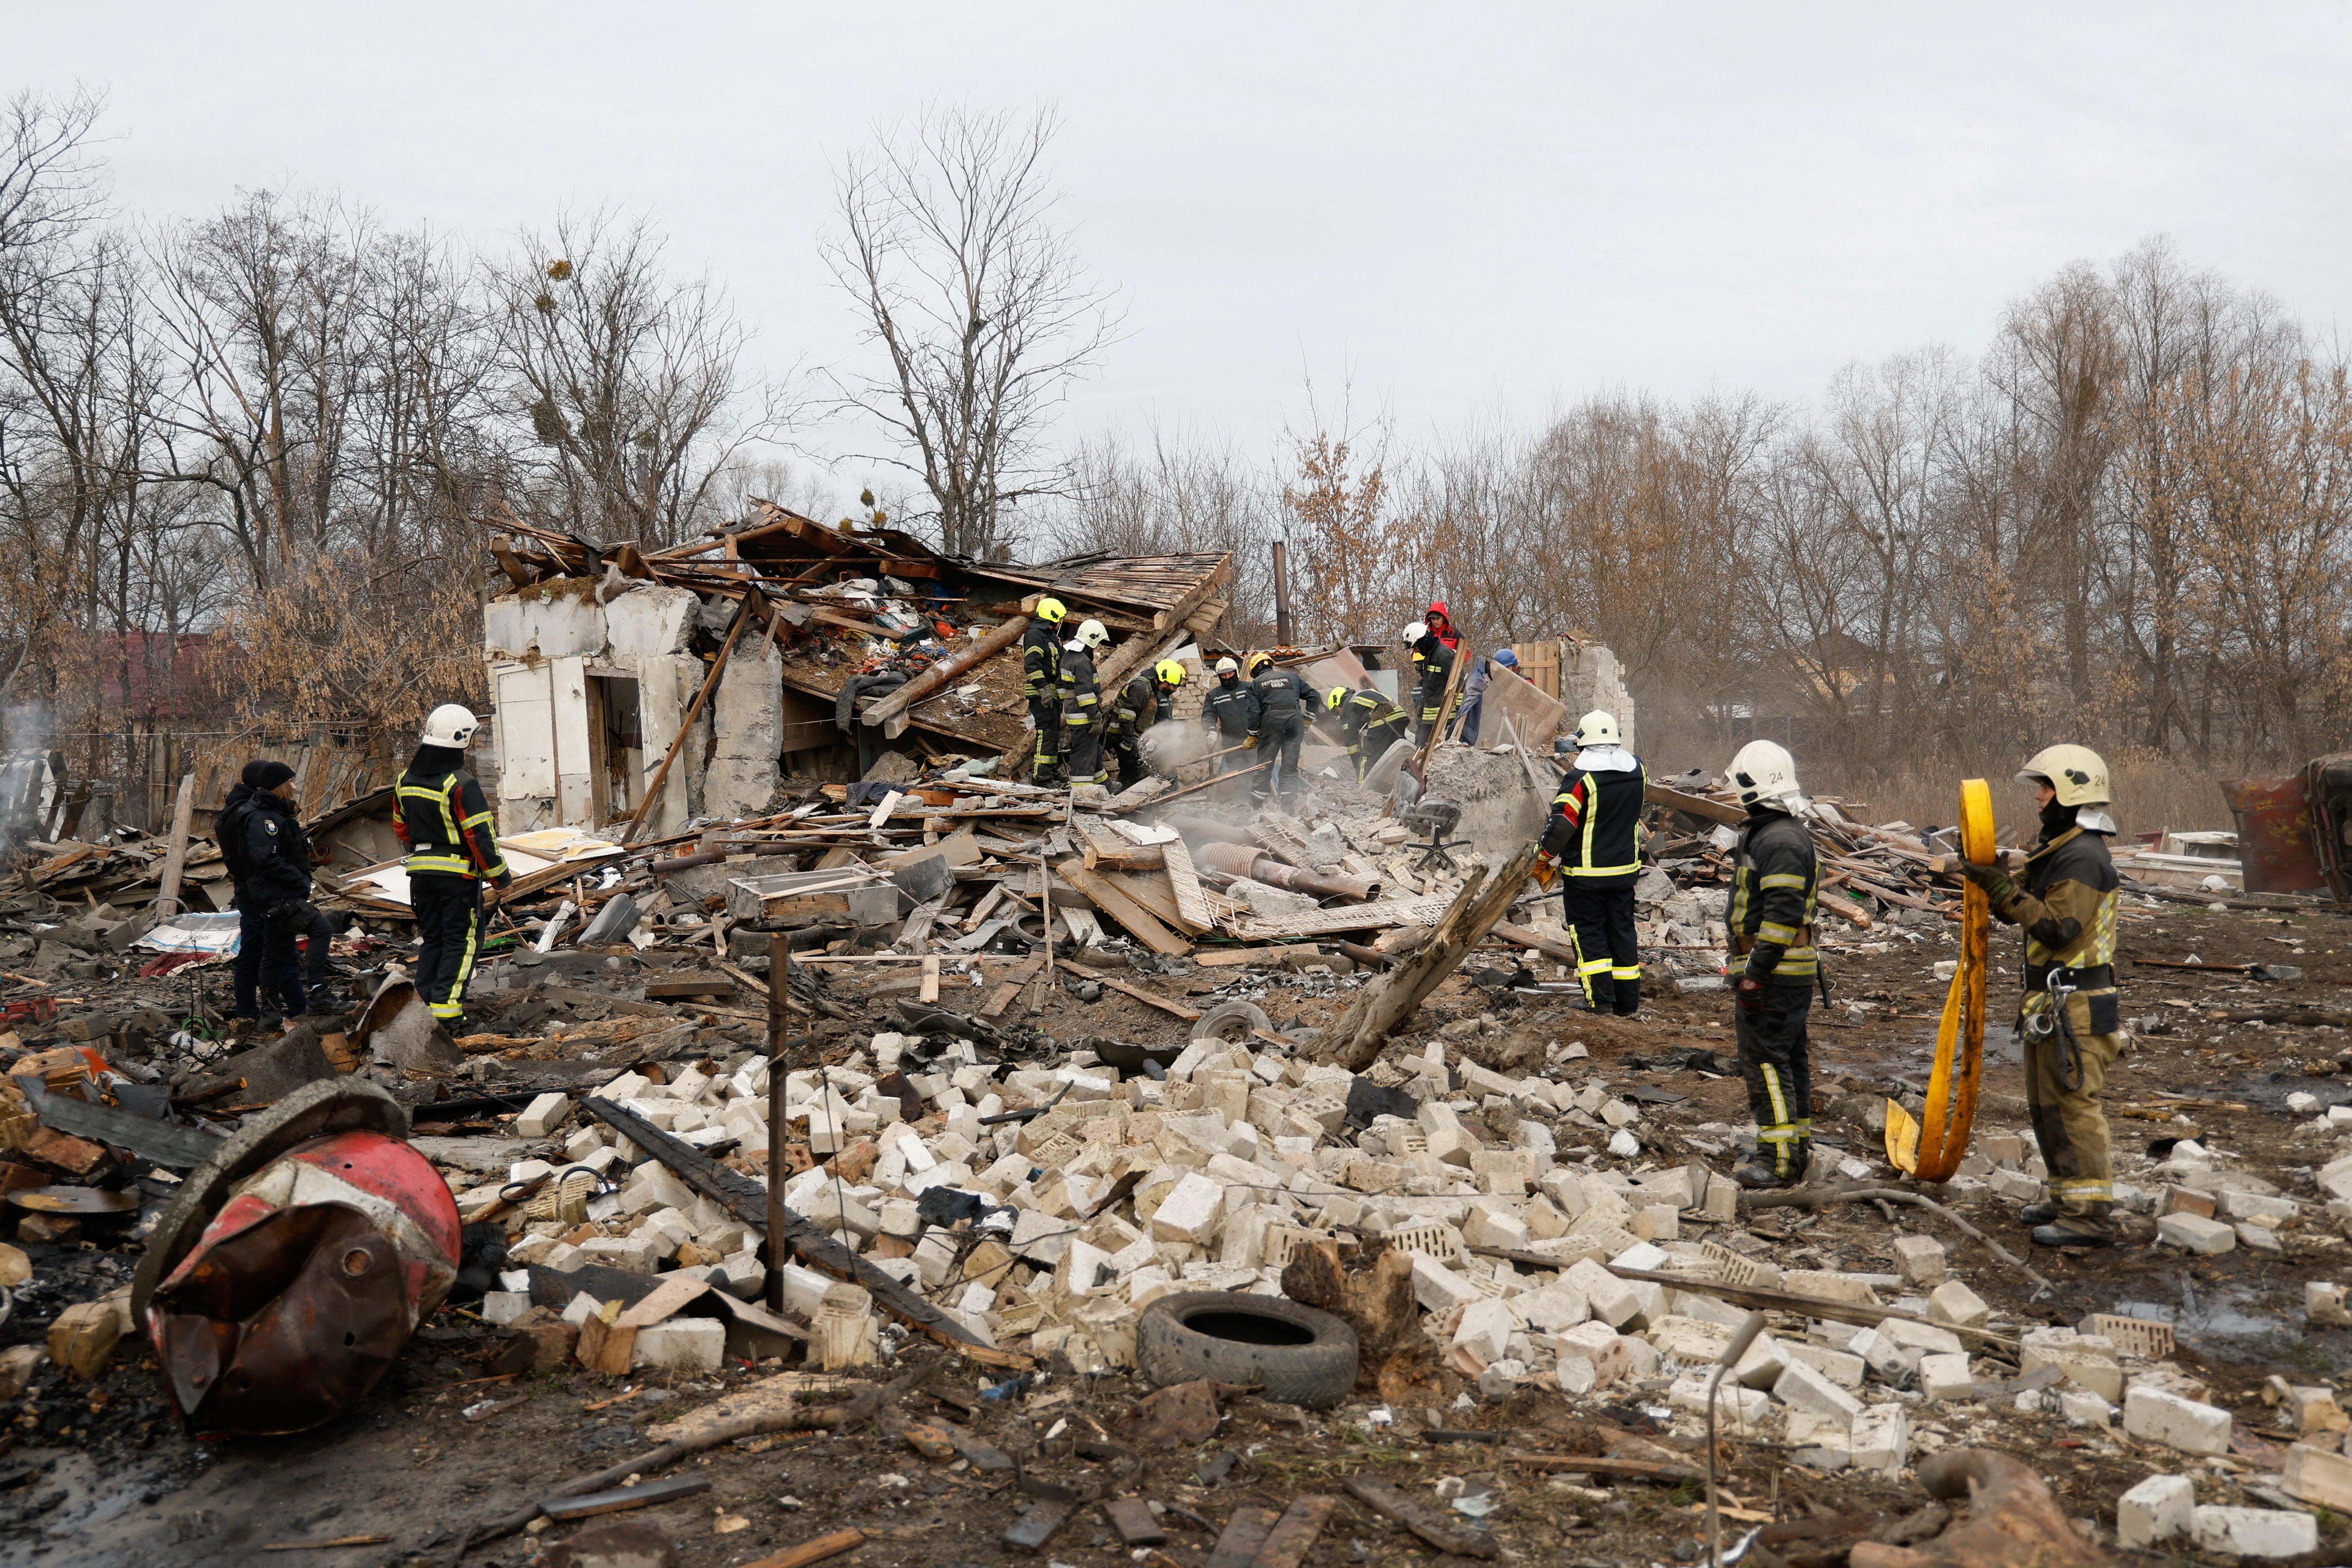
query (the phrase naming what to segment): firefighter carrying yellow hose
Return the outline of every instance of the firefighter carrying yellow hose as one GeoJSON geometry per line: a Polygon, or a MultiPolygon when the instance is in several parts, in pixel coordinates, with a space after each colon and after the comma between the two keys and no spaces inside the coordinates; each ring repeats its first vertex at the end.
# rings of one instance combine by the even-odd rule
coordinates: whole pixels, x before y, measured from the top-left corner
{"type": "Polygon", "coordinates": [[[2023,930],[2023,988],[2016,1029],[2024,1047],[2027,1095],[2032,1122],[2048,1173],[2044,1197],[2021,1210],[2034,1244],[2054,1247],[2106,1247],[2114,1241],[2111,1140],[2099,1099],[2106,1071],[2124,1047],[2115,962],[2119,882],[2106,840],[2116,832],[2107,766],[2098,754],[2082,746],[2060,743],[2037,752],[2016,777],[2035,791],[2042,833],[2023,864],[2021,885],[1999,865],[1961,862],[1961,872],[1986,891],[1994,918],[2023,930]]]}

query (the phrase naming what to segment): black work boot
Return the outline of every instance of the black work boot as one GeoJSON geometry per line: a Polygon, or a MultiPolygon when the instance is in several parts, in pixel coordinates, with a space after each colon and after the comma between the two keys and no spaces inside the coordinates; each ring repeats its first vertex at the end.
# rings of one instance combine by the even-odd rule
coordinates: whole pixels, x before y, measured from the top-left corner
{"type": "Polygon", "coordinates": [[[2038,1226],[2030,1232],[2030,1239],[2036,1246],[2053,1247],[2105,1247],[2114,1245],[2115,1238],[2112,1229],[2103,1222],[2095,1222],[2084,1216],[2061,1215],[2052,1223],[2038,1226]]]}
{"type": "Polygon", "coordinates": [[[1614,982],[1614,1015],[1620,1016],[1630,1016],[1636,1014],[1639,1007],[1641,981],[1637,978],[1633,979],[1618,978],[1614,982]]]}
{"type": "Polygon", "coordinates": [[[2053,1224],[2058,1217],[2058,1210],[2054,1202],[2042,1198],[2026,1205],[2018,1213],[2019,1223],[2029,1227],[2043,1226],[2053,1224]]]}
{"type": "Polygon", "coordinates": [[[1736,1165],[1732,1173],[1734,1181],[1743,1187],[1752,1190],[1766,1190],[1790,1187],[1799,1184],[1802,1180],[1804,1168],[1801,1163],[1795,1163],[1785,1174],[1776,1168],[1773,1162],[1760,1149],[1736,1165]]]}

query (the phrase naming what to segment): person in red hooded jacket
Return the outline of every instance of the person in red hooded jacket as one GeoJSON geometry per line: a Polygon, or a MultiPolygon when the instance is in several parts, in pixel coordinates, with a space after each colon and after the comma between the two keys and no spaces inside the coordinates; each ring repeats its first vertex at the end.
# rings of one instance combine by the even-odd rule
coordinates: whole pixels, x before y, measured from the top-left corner
{"type": "Polygon", "coordinates": [[[1433,602],[1423,619],[1431,636],[1434,636],[1449,648],[1458,651],[1460,636],[1451,622],[1445,602],[1441,599],[1433,602]]]}

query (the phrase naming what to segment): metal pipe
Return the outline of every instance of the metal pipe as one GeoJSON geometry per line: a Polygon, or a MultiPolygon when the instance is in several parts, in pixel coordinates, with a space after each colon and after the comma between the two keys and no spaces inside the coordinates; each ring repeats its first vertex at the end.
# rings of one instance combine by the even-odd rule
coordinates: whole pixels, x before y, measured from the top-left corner
{"type": "Polygon", "coordinates": [[[1377,880],[1324,874],[1287,865],[1255,847],[1221,841],[1201,845],[1197,855],[1201,865],[1230,876],[1244,877],[1273,886],[1318,897],[1334,897],[1363,900],[1376,897],[1381,885],[1377,880]]]}
{"type": "Polygon", "coordinates": [[[1286,573],[1286,541],[1276,540],[1272,542],[1273,587],[1276,605],[1276,637],[1277,647],[1293,647],[1292,625],[1287,595],[1286,573]]]}
{"type": "Polygon", "coordinates": [[[786,1112],[784,1055],[789,1038],[789,994],[793,962],[789,933],[777,932],[770,938],[769,1038],[768,1176],[766,1201],[768,1262],[764,1292],[768,1309],[780,1313],[784,1310],[783,1258],[785,1229],[783,1194],[785,1180],[784,1134],[786,1112]]]}
{"type": "Polygon", "coordinates": [[[1708,1563],[1711,1568],[1721,1568],[1721,1543],[1717,1473],[1717,1397],[1724,1374],[1739,1362],[1766,1327],[1766,1313],[1751,1310],[1719,1359],[1708,1384],[1706,1412],[1706,1518],[1708,1540],[1708,1563]]]}

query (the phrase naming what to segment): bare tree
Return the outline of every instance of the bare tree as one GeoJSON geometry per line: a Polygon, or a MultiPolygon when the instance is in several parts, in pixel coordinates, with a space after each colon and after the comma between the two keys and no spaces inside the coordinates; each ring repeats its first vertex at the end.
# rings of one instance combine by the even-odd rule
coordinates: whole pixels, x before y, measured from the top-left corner
{"type": "Polygon", "coordinates": [[[871,151],[846,161],[839,182],[844,234],[825,249],[837,280],[856,298],[887,364],[872,374],[835,378],[843,406],[878,421],[897,448],[871,458],[915,474],[929,499],[929,521],[948,552],[1001,560],[1020,542],[1005,510],[1030,499],[1070,493],[1071,468],[1046,448],[1051,421],[1071,382],[1089,369],[1118,333],[1108,292],[1088,283],[1071,236],[1058,224],[1044,160],[1057,126],[1050,113],[984,115],[963,110],[931,111],[884,133],[871,151]]]}
{"type": "Polygon", "coordinates": [[[792,414],[782,390],[742,382],[740,354],[750,336],[723,291],[707,278],[675,279],[662,268],[663,242],[646,222],[598,214],[560,216],[551,236],[525,235],[520,252],[488,272],[501,364],[512,382],[514,412],[529,422],[524,463],[558,524],[598,537],[666,545],[704,527],[724,476],[751,447],[779,436],[792,414]]]}

